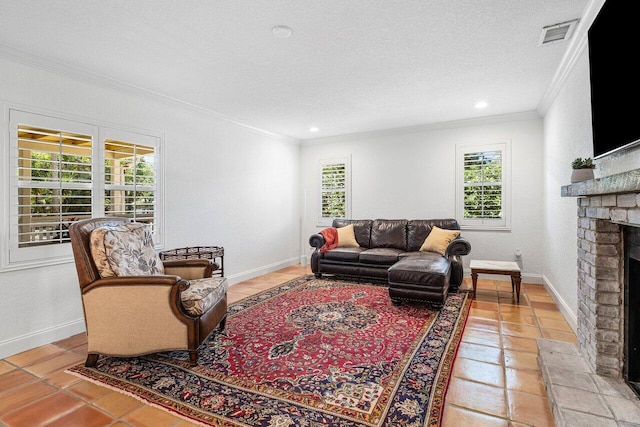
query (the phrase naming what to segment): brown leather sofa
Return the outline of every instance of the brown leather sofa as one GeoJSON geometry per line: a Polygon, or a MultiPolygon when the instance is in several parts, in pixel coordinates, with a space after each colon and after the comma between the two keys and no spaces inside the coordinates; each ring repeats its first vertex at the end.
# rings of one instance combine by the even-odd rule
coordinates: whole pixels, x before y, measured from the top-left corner
{"type": "Polygon", "coordinates": [[[406,300],[426,301],[438,304],[443,303],[449,290],[456,290],[462,282],[463,274],[462,256],[468,254],[471,249],[470,243],[462,236],[457,237],[447,246],[444,256],[434,252],[421,252],[420,248],[434,226],[443,229],[460,230],[458,222],[454,219],[408,220],[402,219],[382,219],[370,220],[334,219],[332,226],[338,228],[353,224],[355,237],[359,247],[337,247],[322,253],[321,248],[327,243],[321,233],[311,235],[309,242],[315,249],[311,257],[311,270],[319,279],[324,274],[330,274],[353,277],[360,279],[388,281],[391,299],[395,302],[406,300]]]}

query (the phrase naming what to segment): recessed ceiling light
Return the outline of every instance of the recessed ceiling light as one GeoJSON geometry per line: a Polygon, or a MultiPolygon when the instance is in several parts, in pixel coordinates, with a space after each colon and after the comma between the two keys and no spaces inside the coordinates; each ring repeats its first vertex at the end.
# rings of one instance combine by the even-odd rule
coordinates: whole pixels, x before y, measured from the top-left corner
{"type": "Polygon", "coordinates": [[[486,108],[489,104],[485,101],[478,101],[474,106],[475,108],[480,109],[486,108]]]}
{"type": "Polygon", "coordinates": [[[291,28],[287,26],[283,26],[279,25],[280,26],[275,26],[272,28],[272,32],[275,37],[280,38],[286,38],[290,37],[292,33],[292,29],[291,28]]]}
{"type": "Polygon", "coordinates": [[[314,126],[313,126],[309,128],[309,132],[313,132],[314,133],[319,131],[319,128],[314,126]]]}

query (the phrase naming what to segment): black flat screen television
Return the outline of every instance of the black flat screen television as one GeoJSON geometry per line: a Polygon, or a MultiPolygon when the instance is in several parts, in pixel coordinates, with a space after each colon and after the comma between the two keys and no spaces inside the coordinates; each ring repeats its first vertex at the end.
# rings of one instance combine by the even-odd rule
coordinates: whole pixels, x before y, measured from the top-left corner
{"type": "Polygon", "coordinates": [[[600,158],[618,150],[640,143],[640,69],[637,64],[640,47],[639,4],[634,0],[607,0],[602,7],[588,31],[589,60],[590,68],[592,124],[594,158],[600,158]]]}

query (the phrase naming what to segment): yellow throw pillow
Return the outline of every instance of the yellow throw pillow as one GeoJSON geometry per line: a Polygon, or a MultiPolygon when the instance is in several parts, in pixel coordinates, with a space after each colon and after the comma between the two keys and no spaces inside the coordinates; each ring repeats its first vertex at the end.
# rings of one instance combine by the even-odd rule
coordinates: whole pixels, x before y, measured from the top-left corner
{"type": "Polygon", "coordinates": [[[419,251],[425,251],[436,252],[442,255],[444,255],[447,248],[450,242],[460,235],[460,230],[444,230],[434,226],[421,247],[419,251]]]}
{"type": "Polygon", "coordinates": [[[354,226],[355,225],[351,224],[344,227],[337,228],[338,242],[338,247],[360,247],[355,237],[354,226]]]}

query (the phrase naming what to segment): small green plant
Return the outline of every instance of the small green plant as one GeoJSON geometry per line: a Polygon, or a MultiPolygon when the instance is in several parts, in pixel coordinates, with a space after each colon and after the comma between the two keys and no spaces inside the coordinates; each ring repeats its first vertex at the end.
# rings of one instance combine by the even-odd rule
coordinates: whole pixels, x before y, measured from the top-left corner
{"type": "Polygon", "coordinates": [[[572,163],[572,168],[575,169],[594,169],[596,166],[591,158],[584,158],[584,159],[579,157],[575,159],[572,163]]]}

